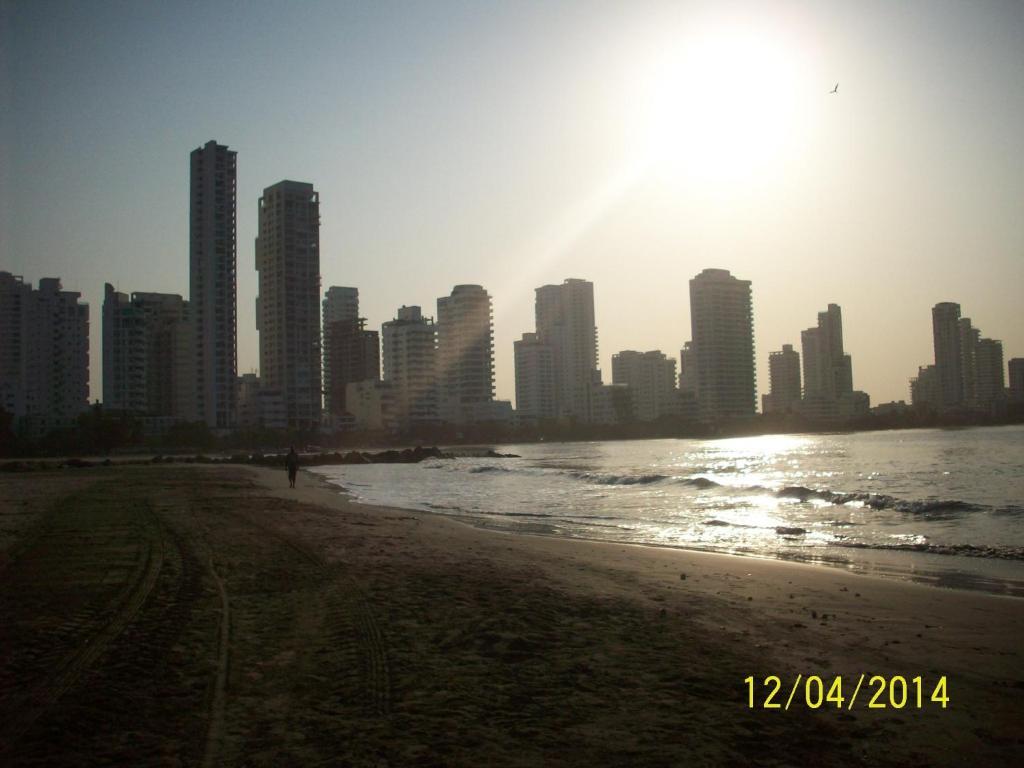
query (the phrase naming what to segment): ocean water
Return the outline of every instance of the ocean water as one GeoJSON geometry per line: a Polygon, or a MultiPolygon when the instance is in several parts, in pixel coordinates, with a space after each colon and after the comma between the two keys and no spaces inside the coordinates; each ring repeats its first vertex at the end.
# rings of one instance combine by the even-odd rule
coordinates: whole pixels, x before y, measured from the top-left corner
{"type": "Polygon", "coordinates": [[[422,510],[457,517],[477,525],[524,533],[587,538],[801,560],[953,586],[1024,596],[1024,426],[946,430],[916,430],[824,435],[787,435],[709,440],[652,440],[502,445],[494,449],[521,457],[496,459],[467,456],[412,465],[319,466],[313,470],[365,503],[422,510]]]}

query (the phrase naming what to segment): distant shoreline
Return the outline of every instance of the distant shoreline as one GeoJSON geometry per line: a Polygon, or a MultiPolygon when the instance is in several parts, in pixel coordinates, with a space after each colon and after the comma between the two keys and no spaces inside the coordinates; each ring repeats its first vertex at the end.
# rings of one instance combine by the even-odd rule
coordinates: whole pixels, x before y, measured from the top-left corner
{"type": "Polygon", "coordinates": [[[1024,425],[1024,415],[1008,419],[939,419],[913,423],[879,421],[872,417],[871,423],[860,421],[843,425],[812,423],[791,424],[783,427],[777,424],[734,424],[716,431],[711,429],[668,430],[657,424],[633,424],[616,427],[581,427],[571,430],[558,430],[543,434],[503,430],[467,429],[460,433],[450,430],[425,431],[419,434],[387,435],[368,433],[340,433],[336,435],[265,433],[257,439],[245,439],[245,435],[233,435],[204,444],[184,443],[175,445],[155,443],[113,447],[109,450],[76,450],[71,447],[0,455],[0,462],[43,459],[64,459],[111,460],[158,456],[179,457],[191,455],[222,458],[243,453],[264,453],[287,452],[289,446],[298,446],[300,453],[360,450],[410,449],[419,446],[438,446],[454,449],[495,445],[674,439],[681,440],[708,440],[779,435],[822,434],[850,434],[912,430],[953,430],[1024,425]]]}

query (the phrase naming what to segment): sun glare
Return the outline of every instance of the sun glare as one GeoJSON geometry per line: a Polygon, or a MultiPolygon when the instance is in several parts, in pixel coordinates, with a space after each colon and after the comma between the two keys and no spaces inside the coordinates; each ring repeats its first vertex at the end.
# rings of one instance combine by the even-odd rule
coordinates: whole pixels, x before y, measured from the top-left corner
{"type": "Polygon", "coordinates": [[[637,120],[637,149],[649,171],[677,183],[693,183],[715,192],[756,183],[776,173],[790,159],[799,131],[798,97],[801,76],[797,54],[784,38],[733,27],[710,28],[679,39],[658,52],[643,77],[641,108],[637,120]]]}

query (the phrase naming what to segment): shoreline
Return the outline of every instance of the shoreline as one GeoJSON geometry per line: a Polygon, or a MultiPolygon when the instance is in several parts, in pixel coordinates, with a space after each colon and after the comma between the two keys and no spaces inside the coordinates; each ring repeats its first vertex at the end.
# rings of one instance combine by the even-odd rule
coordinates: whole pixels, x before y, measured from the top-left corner
{"type": "Polygon", "coordinates": [[[331,492],[338,493],[351,503],[370,508],[405,511],[451,521],[480,530],[516,535],[632,546],[803,565],[813,568],[825,568],[867,577],[884,579],[936,588],[1019,599],[1024,598],[1024,568],[1017,574],[1000,576],[999,572],[1012,570],[1023,561],[1004,558],[973,557],[966,555],[865,547],[838,547],[844,554],[833,557],[789,553],[777,555],[730,551],[653,542],[627,541],[546,531],[518,529],[510,525],[489,524],[486,514],[450,514],[436,510],[371,503],[358,500],[350,489],[332,482],[323,474],[316,471],[320,466],[304,466],[303,473],[331,492]],[[981,566],[970,572],[953,567],[960,561],[981,566]]]}

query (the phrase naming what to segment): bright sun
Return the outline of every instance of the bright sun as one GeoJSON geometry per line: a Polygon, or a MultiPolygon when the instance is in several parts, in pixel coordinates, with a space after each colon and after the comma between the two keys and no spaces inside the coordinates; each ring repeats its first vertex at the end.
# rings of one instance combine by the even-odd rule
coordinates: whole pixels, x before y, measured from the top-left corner
{"type": "Polygon", "coordinates": [[[675,42],[655,57],[650,69],[643,76],[645,93],[637,117],[637,145],[646,169],[670,181],[696,184],[714,193],[743,185],[752,185],[782,169],[792,156],[792,149],[799,133],[798,95],[801,76],[797,54],[782,40],[732,27],[711,28],[675,42]]]}

